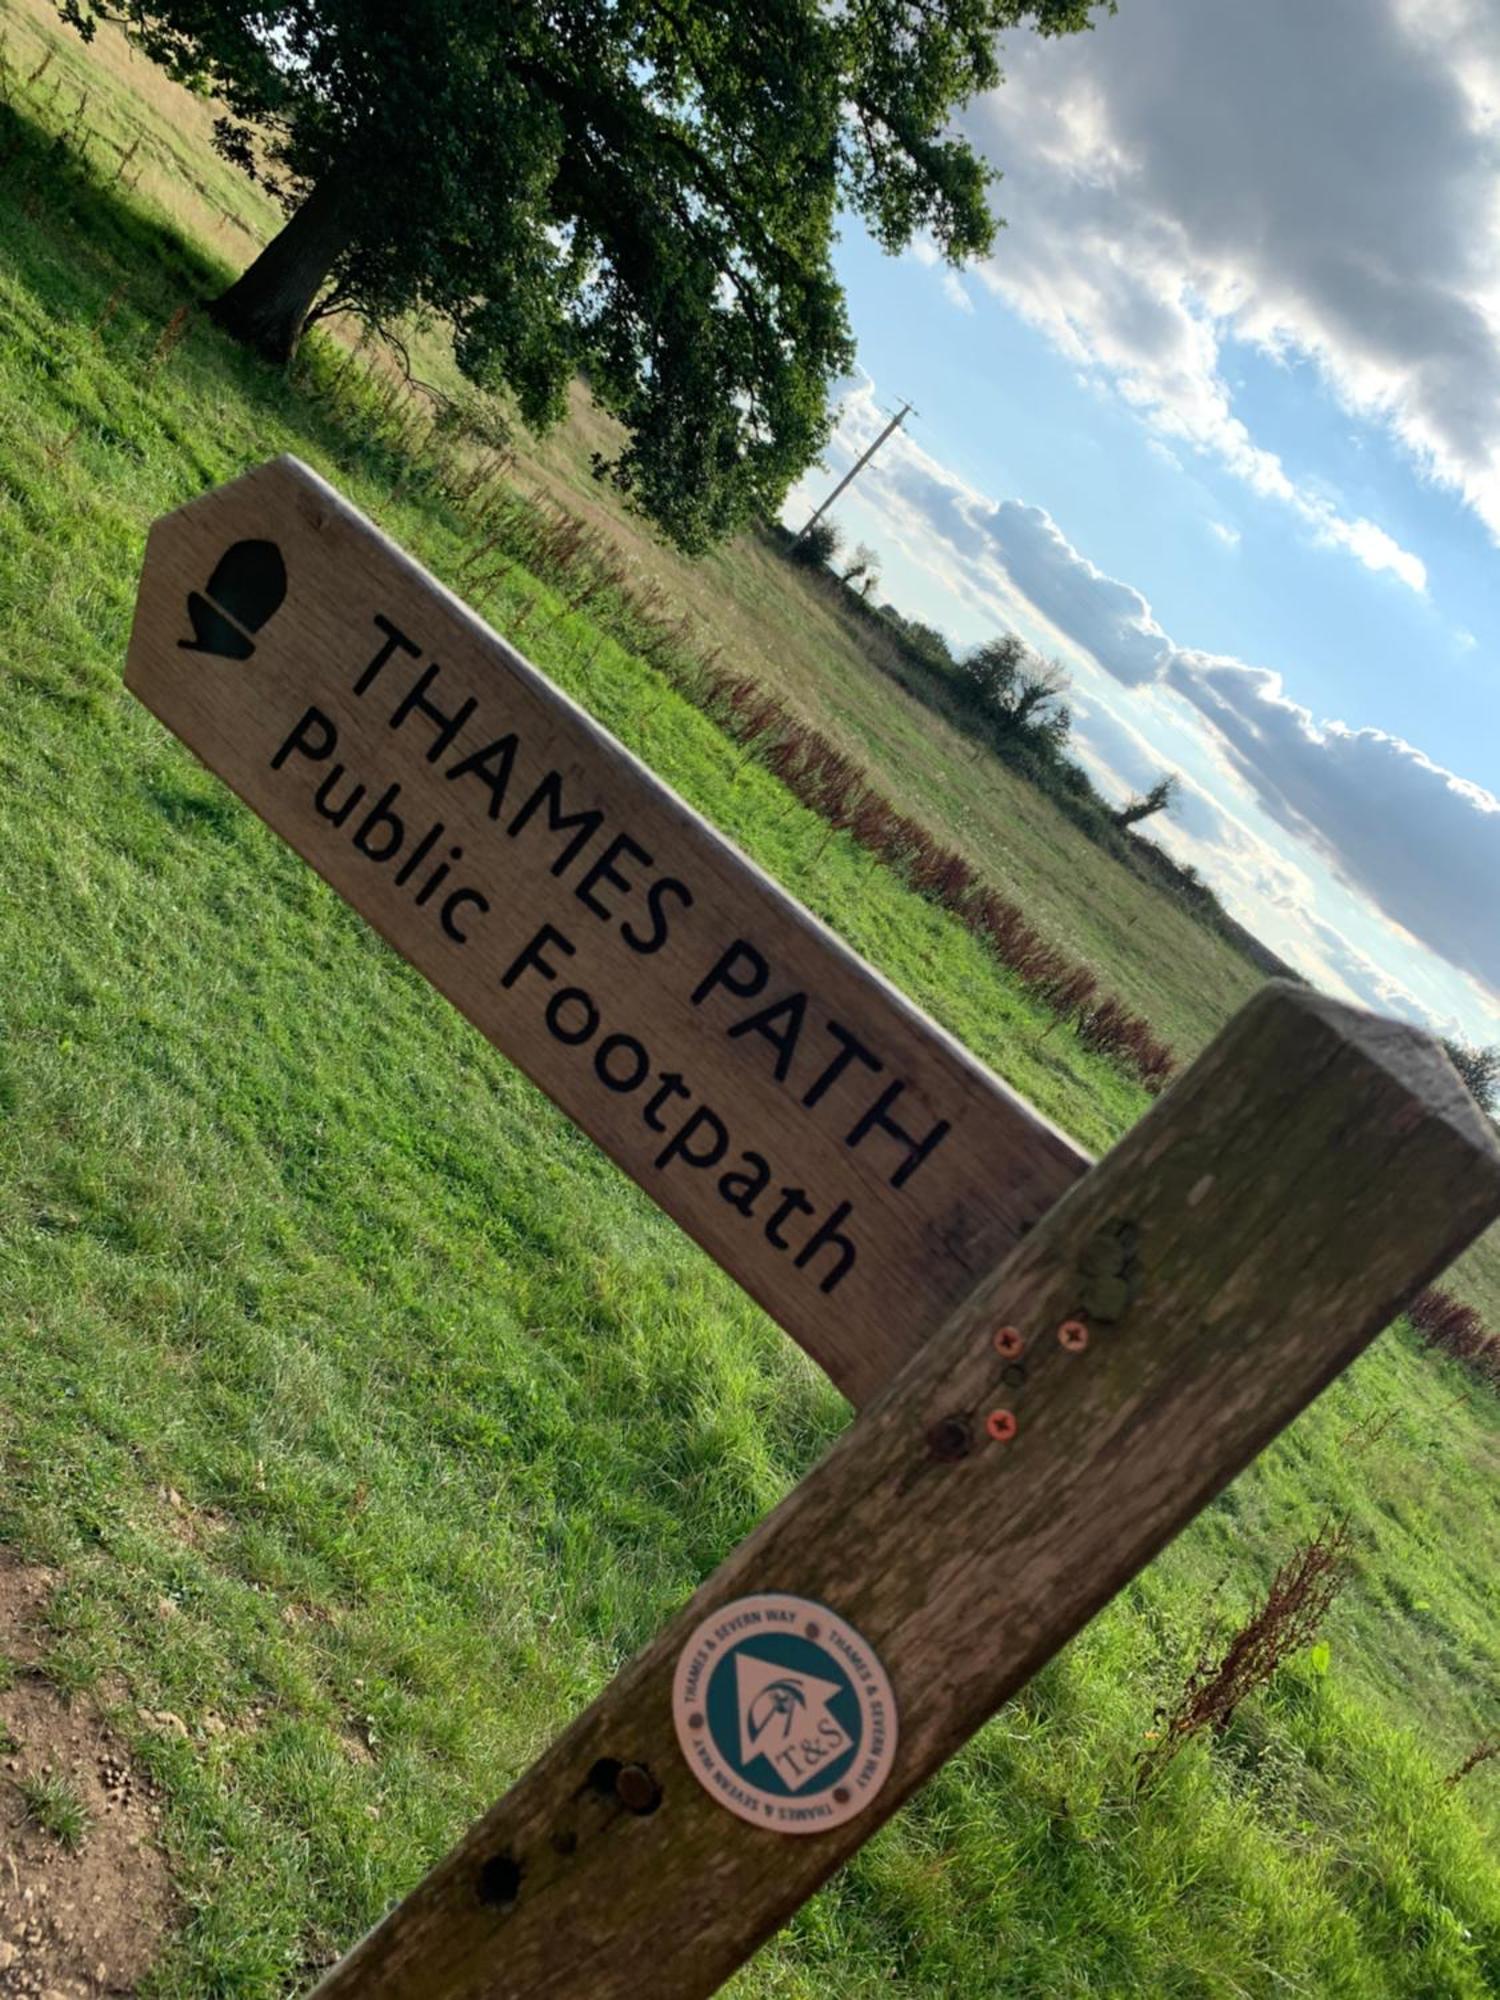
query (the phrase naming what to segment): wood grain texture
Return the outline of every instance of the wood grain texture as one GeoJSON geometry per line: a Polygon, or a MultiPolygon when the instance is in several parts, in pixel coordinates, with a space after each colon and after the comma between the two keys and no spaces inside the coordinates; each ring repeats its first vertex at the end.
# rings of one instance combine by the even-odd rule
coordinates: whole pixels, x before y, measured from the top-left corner
{"type": "Polygon", "coordinates": [[[877,1391],[1089,1164],[1080,1151],[862,962],[304,465],[283,458],[157,522],[149,538],[126,684],[663,1206],[860,1403],[877,1391]],[[285,593],[278,597],[268,543],[280,553],[285,593]]]}
{"type": "Polygon", "coordinates": [[[709,1993],[1394,1317],[1401,1305],[1500,1212],[1500,1148],[1439,1051],[1424,1036],[1289,987],[1269,987],[1251,1003],[1185,1077],[974,1294],[802,1484],[423,1884],[318,1989],[318,2000],[687,2000],[709,1993]],[[711,1610],[754,1591],[792,1591],[830,1606],[872,1642],[896,1689],[901,1733],[892,1779],[864,1814],[827,1834],[792,1838],[733,1818],[693,1780],[676,1744],[669,1700],[674,1664],[686,1636],[711,1610]],[[597,1776],[620,1765],[643,1769],[661,1792],[653,1812],[632,1812],[597,1776]],[[1025,1333],[1025,1384],[1005,1387],[992,1335],[1004,1323],[1025,1333]],[[984,1418],[1002,1404],[1019,1420],[1011,1443],[989,1442],[984,1418]],[[1055,1336],[1069,1318],[1088,1323],[1089,1345],[1070,1353],[1055,1336]]]}

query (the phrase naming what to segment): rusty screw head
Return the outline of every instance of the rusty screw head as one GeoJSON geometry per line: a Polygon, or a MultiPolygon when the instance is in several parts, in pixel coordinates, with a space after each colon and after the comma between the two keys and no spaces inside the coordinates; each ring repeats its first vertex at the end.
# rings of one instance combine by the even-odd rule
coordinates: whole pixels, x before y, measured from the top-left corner
{"type": "Polygon", "coordinates": [[[622,1805],[634,1814],[650,1814],[660,1804],[661,1789],[647,1768],[639,1764],[627,1764],[622,1766],[615,1780],[616,1795],[622,1805]]]}
{"type": "Polygon", "coordinates": [[[842,1806],[848,1803],[851,1795],[847,1787],[840,1786],[835,1788],[832,1796],[835,1803],[842,1806]]]}
{"type": "Polygon", "coordinates": [[[817,1621],[808,1621],[804,1627],[804,1633],[807,1639],[815,1641],[821,1637],[821,1629],[817,1621]]]}
{"type": "Polygon", "coordinates": [[[1018,1329],[1012,1326],[1001,1326],[993,1336],[993,1345],[996,1352],[1005,1359],[1012,1360],[1018,1358],[1024,1350],[1024,1338],[1018,1329]]]}
{"type": "Polygon", "coordinates": [[[1058,1329],[1058,1341],[1061,1346],[1071,1352],[1080,1352],[1088,1346],[1090,1337],[1088,1327],[1082,1320],[1070,1319],[1063,1322],[1058,1329]]]}
{"type": "Polygon", "coordinates": [[[1011,1411],[1004,1409],[997,1409],[990,1412],[986,1420],[986,1431],[991,1440],[1000,1443],[1008,1442],[1016,1435],[1018,1427],[1016,1418],[1011,1411]]]}

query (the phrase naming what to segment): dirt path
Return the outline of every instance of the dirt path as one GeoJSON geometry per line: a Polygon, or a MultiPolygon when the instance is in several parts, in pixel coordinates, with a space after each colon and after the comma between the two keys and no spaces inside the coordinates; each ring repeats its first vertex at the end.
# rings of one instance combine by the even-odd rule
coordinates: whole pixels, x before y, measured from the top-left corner
{"type": "MultiPolygon", "coordinates": [[[[15,1563],[0,1550],[0,1665],[14,1671],[0,1679],[0,1995],[39,2000],[94,2000],[97,1995],[134,1993],[171,1916],[172,1899],[165,1861],[156,1842],[157,1807],[146,1782],[133,1773],[123,1749],[86,1700],[68,1701],[38,1673],[40,1620],[54,1579],[48,1571],[15,1563]],[[54,1787],[52,1798],[82,1809],[74,1850],[37,1819],[38,1782],[54,1787]]],[[[63,1820],[64,1810],[42,1806],[42,1816],[63,1820]]]]}

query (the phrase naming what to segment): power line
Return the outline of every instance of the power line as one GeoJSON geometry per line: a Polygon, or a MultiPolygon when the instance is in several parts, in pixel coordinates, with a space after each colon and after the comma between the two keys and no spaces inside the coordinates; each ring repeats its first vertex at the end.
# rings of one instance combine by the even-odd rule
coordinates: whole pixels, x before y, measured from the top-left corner
{"type": "Polygon", "coordinates": [[[913,407],[908,401],[887,423],[885,427],[815,511],[794,539],[792,547],[802,540],[826,511],[842,494],[890,435],[903,424],[907,415],[913,413],[913,407]]]}

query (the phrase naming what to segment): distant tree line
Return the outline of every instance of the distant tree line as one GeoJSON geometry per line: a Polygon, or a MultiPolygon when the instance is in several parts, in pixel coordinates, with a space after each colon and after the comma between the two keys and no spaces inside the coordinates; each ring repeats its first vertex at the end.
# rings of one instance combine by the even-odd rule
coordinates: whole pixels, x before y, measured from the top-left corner
{"type": "Polygon", "coordinates": [[[1301,976],[1230,916],[1198,872],[1134,831],[1142,822],[1169,809],[1181,794],[1181,780],[1169,772],[1120,806],[1109,803],[1068,750],[1072,724],[1067,673],[1058,662],[1041,657],[1014,633],[1003,633],[960,656],[940,629],[904,614],[891,602],[874,602],[868,580],[874,573],[876,557],[861,544],[850,566],[841,563],[842,537],[836,523],[825,518],[799,536],[776,527],[770,531],[793,561],[823,577],[858,623],[870,661],[914,696],[1045,791],[1076,826],[1138,875],[1166,891],[1269,976],[1297,979],[1301,976]]]}

